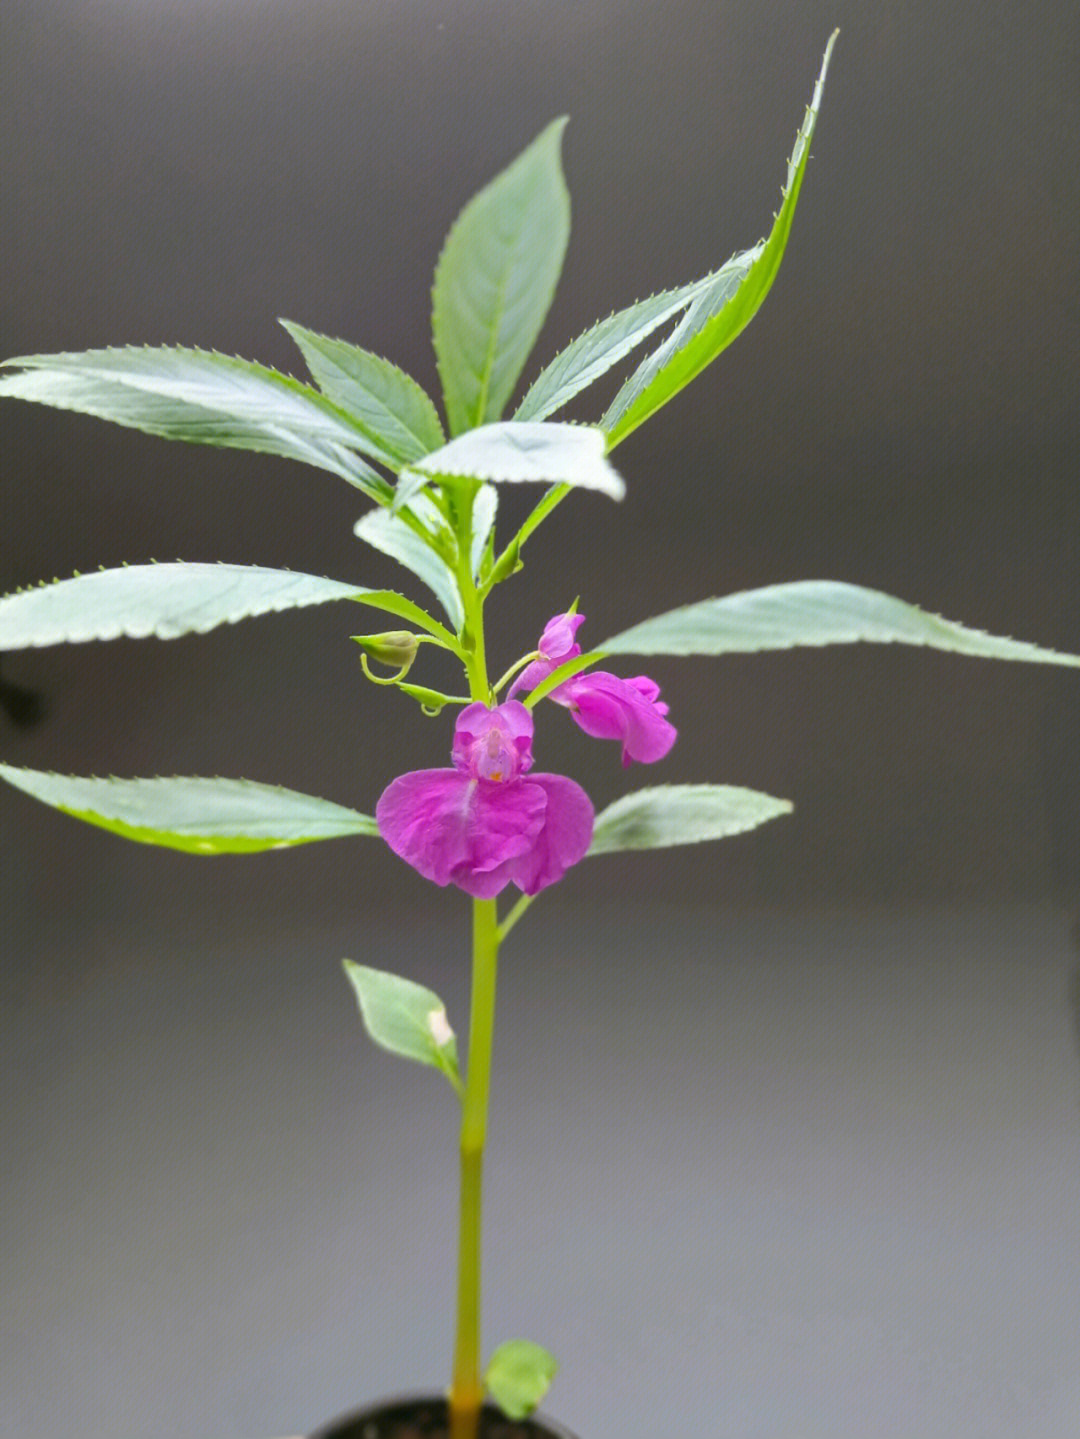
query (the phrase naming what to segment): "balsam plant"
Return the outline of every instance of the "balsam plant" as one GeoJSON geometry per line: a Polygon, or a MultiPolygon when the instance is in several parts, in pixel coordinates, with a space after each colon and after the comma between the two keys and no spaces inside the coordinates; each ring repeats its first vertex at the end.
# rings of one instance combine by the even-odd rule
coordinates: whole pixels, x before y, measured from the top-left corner
{"type": "Polygon", "coordinates": [[[432,400],[398,367],[352,344],[283,321],[311,372],[313,385],[252,362],[192,349],[122,348],[23,357],[6,362],[0,394],[102,417],[164,437],[288,456],[334,473],[374,503],[354,528],[359,538],[400,563],[434,595],[443,617],[403,594],[310,575],[233,564],[138,564],[41,585],[0,599],[0,650],[128,636],[169,639],[272,611],[349,600],[393,617],[402,628],[356,636],[366,674],[415,700],[430,717],[457,708],[452,740],[441,730],[435,753],[451,753],[452,765],[392,777],[370,815],[286,789],[222,778],[79,778],[0,765],[0,776],[32,797],[126,838],[205,855],[255,852],[348,835],[379,837],[426,878],[472,897],[473,952],[467,1064],[463,1066],[444,1006],[434,993],[402,977],[345,961],[365,1027],[378,1046],[441,1071],[461,1103],[457,1315],[449,1400],[452,1439],[474,1439],[485,1394],[514,1419],[530,1413],[547,1389],[556,1363],[542,1347],[524,1339],[502,1343],[483,1365],[480,1340],[481,1199],[498,950],[537,895],[584,859],[623,850],[646,850],[737,835],[791,810],[789,802],[749,790],[711,783],[636,787],[596,816],[586,791],[567,777],[532,771],[534,718],[560,704],[587,735],[621,742],[623,765],[662,761],[677,737],[654,681],[601,670],[601,661],[636,655],[710,656],[862,641],[922,645],[971,656],[1077,666],[1080,658],[978,632],[881,593],[840,582],[804,581],[705,599],[641,621],[583,652],[576,601],[549,620],[536,642],[493,680],[485,640],[484,605],[520,568],[528,538],[575,489],[595,489],[617,500],[625,488],[609,457],[615,447],[693,380],[752,320],[777,274],[806,169],[834,34],[789,160],[780,208],[767,237],[700,280],[630,306],[585,330],[538,374],[508,419],[504,417],[551,303],[569,237],[569,197],[559,161],[564,120],[557,120],[467,205],[448,235],[434,275],[432,325],[447,431],[432,400]],[[568,402],[673,321],[667,335],[634,367],[597,424],[552,420],[568,402]],[[504,483],[541,483],[543,494],[517,532],[497,538],[497,490],[504,483]],[[449,695],[413,680],[425,645],[448,650],[462,665],[465,694],[449,695]],[[512,885],[520,896],[500,914],[498,897],[512,885]]]}

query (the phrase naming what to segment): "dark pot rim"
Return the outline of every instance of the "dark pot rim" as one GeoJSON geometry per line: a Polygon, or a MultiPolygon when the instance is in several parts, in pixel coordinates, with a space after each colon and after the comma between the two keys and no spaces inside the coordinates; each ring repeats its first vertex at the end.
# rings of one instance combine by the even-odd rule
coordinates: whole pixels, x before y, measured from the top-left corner
{"type": "MultiPolygon", "coordinates": [[[[310,1434],[306,1439],[363,1439],[360,1426],[380,1419],[384,1421],[397,1413],[402,1420],[408,1420],[418,1410],[446,1411],[447,1401],[444,1394],[417,1393],[389,1397],[369,1406],[343,1414],[310,1434]]],[[[521,1421],[508,1420],[494,1405],[484,1404],[482,1414],[505,1427],[505,1439],[578,1439],[575,1435],[538,1411],[521,1421]]]]}

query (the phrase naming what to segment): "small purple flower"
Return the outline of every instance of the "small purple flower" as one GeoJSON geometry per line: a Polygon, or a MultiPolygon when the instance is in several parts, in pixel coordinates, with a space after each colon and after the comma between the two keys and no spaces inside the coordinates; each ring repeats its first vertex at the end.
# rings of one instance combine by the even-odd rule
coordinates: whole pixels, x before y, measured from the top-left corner
{"type": "Polygon", "coordinates": [[[585,619],[585,615],[565,613],[554,616],[547,624],[537,646],[540,657],[525,668],[516,678],[508,693],[509,699],[522,689],[531,690],[564,662],[581,654],[581,647],[575,640],[576,632],[585,619]]]}
{"type": "Polygon", "coordinates": [[[673,747],[678,731],[666,718],[669,705],[659,700],[659,686],[646,675],[625,679],[608,672],[592,671],[574,677],[554,690],[549,697],[570,708],[573,719],[587,734],[597,738],[622,740],[622,765],[627,768],[633,760],[650,764],[664,758],[673,747]]]}
{"type": "MultiPolygon", "coordinates": [[[[652,763],[666,756],[678,736],[675,727],[666,719],[668,705],[659,700],[659,686],[645,675],[624,679],[605,671],[588,671],[557,685],[546,697],[570,709],[573,719],[585,732],[597,738],[622,740],[622,765],[627,766],[633,761],[652,763]]],[[[565,661],[581,654],[581,647],[576,642],[576,633],[585,616],[578,614],[560,614],[549,620],[537,647],[541,656],[520,673],[510,692],[535,687],[565,661]]]]}
{"type": "Polygon", "coordinates": [[[588,796],[575,782],[555,774],[531,774],[533,718],[523,704],[511,700],[491,710],[479,702],[467,706],[457,718],[452,753],[454,768],[411,772],[392,781],[375,806],[379,832],[391,848],[427,878],[442,886],[452,883],[476,898],[494,898],[510,881],[529,896],[560,879],[567,869],[584,857],[592,838],[594,811],[588,796]]]}

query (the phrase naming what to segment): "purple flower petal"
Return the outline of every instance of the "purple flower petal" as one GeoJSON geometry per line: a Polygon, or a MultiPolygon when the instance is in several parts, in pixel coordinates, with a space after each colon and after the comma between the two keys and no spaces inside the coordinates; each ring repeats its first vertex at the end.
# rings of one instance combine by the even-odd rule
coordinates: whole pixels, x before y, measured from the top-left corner
{"type": "Polygon", "coordinates": [[[622,760],[625,767],[634,760],[647,764],[665,757],[675,742],[677,731],[666,718],[668,706],[659,700],[659,686],[646,676],[623,679],[609,672],[591,671],[576,677],[557,687],[550,696],[570,708],[574,719],[585,732],[597,738],[622,740],[623,744],[622,760]]]}
{"type": "Polygon", "coordinates": [[[452,883],[478,898],[490,898],[504,888],[512,876],[507,866],[535,846],[544,822],[547,800],[544,790],[523,780],[504,785],[471,779],[453,769],[411,772],[396,779],[385,789],[375,809],[379,832],[393,851],[440,887],[452,883]]]}
{"type": "Polygon", "coordinates": [[[530,849],[507,864],[506,869],[514,883],[526,894],[532,895],[560,879],[566,871],[584,857],[591,843],[594,820],[593,806],[584,790],[568,778],[552,774],[537,774],[522,783],[527,787],[542,790],[547,800],[544,822],[530,849]]]}
{"type": "Polygon", "coordinates": [[[521,703],[511,701],[490,710],[480,702],[467,706],[457,718],[453,748],[454,769],[416,771],[399,777],[388,786],[375,806],[378,830],[391,848],[427,878],[442,886],[452,883],[477,898],[494,898],[510,881],[531,895],[555,881],[587,852],[593,829],[593,809],[586,793],[570,780],[554,775],[526,776],[532,764],[533,717],[521,703]]]}

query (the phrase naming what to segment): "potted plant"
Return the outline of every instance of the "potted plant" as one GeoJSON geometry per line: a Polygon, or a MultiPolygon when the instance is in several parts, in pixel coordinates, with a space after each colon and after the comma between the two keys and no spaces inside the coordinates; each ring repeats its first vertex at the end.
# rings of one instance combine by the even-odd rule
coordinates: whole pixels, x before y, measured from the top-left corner
{"type": "Polygon", "coordinates": [[[438,995],[406,978],[345,962],[364,1026],[377,1045],[440,1072],[461,1103],[458,1288],[452,1370],[447,1395],[384,1403],[318,1431],[322,1439],[569,1439],[566,1431],[534,1414],[556,1370],[553,1356],[532,1340],[509,1339],[485,1356],[480,1337],[481,1199],[499,950],[538,896],[588,857],[717,839],[746,831],[791,810],[784,799],[715,783],[634,787],[598,815],[582,785],[534,767],[535,721],[557,722],[560,707],[586,736],[618,743],[624,767],[660,762],[678,735],[652,679],[623,672],[623,656],[727,654],[861,641],[923,645],[970,656],[1076,666],[1080,659],[969,629],[884,594],[835,581],[806,581],[690,602],[585,647],[587,619],[559,576],[551,607],[501,674],[485,642],[484,605],[519,570],[530,535],[578,488],[620,498],[624,485],[610,458],[617,445],[695,378],[746,326],[768,293],[785,248],[807,163],[834,35],[789,160],[781,205],[767,237],[700,280],[630,306],[587,329],[543,369],[504,419],[554,294],[569,236],[569,204],[559,158],[564,121],[556,121],[467,205],[449,233],[435,272],[432,322],[447,430],[432,400],[403,371],[365,350],[287,322],[313,378],[309,384],[257,364],[197,350],[132,348],[27,356],[5,362],[0,394],[102,417],[168,438],[275,453],[328,469],[374,502],[355,527],[358,538],[396,560],[431,592],[444,615],[403,594],[305,574],[240,565],[142,564],[44,584],[0,599],[0,651],[121,636],[171,638],[268,612],[339,601],[352,601],[388,617],[394,627],[353,635],[366,676],[410,699],[436,720],[433,768],[373,779],[374,814],[242,779],[81,779],[0,765],[0,777],[31,796],[125,838],[200,855],[251,853],[349,835],[379,838],[425,879],[468,895],[474,918],[467,1064],[438,995]],[[596,425],[569,424],[551,416],[664,327],[670,329],[629,375],[596,425]],[[524,524],[500,534],[496,500],[501,483],[539,483],[546,487],[524,524]],[[423,653],[429,645],[448,651],[462,668],[461,693],[446,693],[423,683],[423,653]]]}

